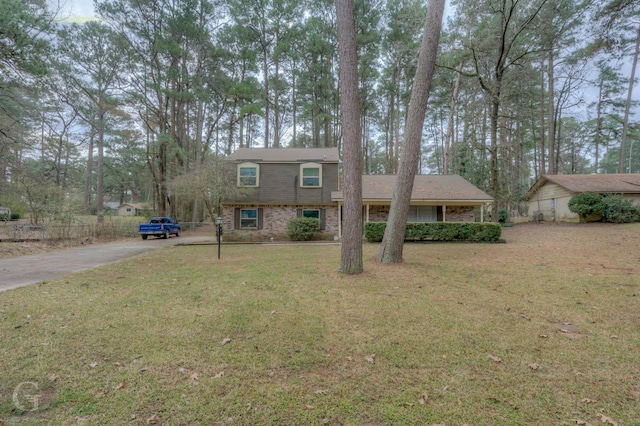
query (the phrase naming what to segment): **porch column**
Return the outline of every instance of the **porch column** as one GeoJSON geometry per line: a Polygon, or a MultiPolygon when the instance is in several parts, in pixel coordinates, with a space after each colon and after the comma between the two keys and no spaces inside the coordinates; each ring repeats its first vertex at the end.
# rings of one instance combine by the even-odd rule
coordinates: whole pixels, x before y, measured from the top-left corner
{"type": "Polygon", "coordinates": [[[370,206],[367,202],[366,207],[366,217],[365,221],[368,222],[369,222],[370,206]]]}
{"type": "Polygon", "coordinates": [[[443,223],[446,222],[446,205],[443,205],[442,207],[443,219],[443,223]]]}
{"type": "Polygon", "coordinates": [[[484,204],[481,204],[481,210],[480,215],[481,223],[485,222],[484,221],[484,204]]]}
{"type": "Polygon", "coordinates": [[[338,236],[341,240],[342,234],[342,204],[340,203],[338,203],[338,236]]]}

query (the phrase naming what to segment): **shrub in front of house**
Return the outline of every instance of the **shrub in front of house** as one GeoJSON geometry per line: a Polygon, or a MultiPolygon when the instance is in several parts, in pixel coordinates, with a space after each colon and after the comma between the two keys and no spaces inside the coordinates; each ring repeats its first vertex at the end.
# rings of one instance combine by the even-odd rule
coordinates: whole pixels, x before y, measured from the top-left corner
{"type": "Polygon", "coordinates": [[[634,205],[632,201],[623,197],[620,195],[608,195],[602,198],[604,208],[603,211],[603,221],[617,223],[627,223],[640,221],[640,207],[634,205]]]}
{"type": "Polygon", "coordinates": [[[502,208],[498,210],[498,222],[502,224],[505,224],[509,222],[509,215],[507,209],[503,208],[502,208]]]}
{"type": "Polygon", "coordinates": [[[579,215],[581,222],[586,222],[588,216],[596,214],[602,214],[605,208],[603,197],[599,194],[592,192],[583,192],[572,197],[568,203],[568,207],[570,211],[579,215]]]}
{"type": "MultiPolygon", "coordinates": [[[[496,242],[500,240],[502,229],[498,223],[485,223],[465,222],[461,223],[447,222],[428,222],[424,223],[407,223],[405,234],[405,240],[457,241],[478,242],[496,242]]],[[[386,222],[366,222],[364,228],[364,233],[366,241],[375,242],[383,241],[382,240],[386,226],[386,222]]]]}
{"type": "Polygon", "coordinates": [[[307,241],[312,239],[320,230],[320,220],[316,218],[306,217],[296,217],[288,220],[286,227],[286,232],[289,238],[294,241],[307,241]]]}

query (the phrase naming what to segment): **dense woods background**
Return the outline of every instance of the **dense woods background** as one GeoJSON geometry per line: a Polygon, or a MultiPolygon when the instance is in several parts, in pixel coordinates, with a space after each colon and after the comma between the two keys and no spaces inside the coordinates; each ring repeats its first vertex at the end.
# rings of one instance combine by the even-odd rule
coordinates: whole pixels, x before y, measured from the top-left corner
{"type": "MultiPolygon", "coordinates": [[[[35,219],[104,212],[104,201],[151,203],[159,214],[170,214],[181,220],[198,220],[206,214],[205,202],[219,199],[225,186],[220,158],[240,147],[340,147],[342,131],[338,77],[338,54],[335,8],[332,1],[256,0],[108,0],[96,2],[98,20],[79,23],[68,22],[59,8],[43,0],[0,0],[0,204],[35,219]]],[[[442,37],[423,135],[419,173],[458,173],[495,197],[499,206],[523,213],[522,198],[535,179],[546,173],[640,173],[640,130],[632,94],[640,37],[640,4],[635,0],[582,1],[574,0],[452,0],[442,37]]],[[[395,174],[426,11],[426,2],[411,0],[355,0],[361,133],[364,174],[395,174]]]]}

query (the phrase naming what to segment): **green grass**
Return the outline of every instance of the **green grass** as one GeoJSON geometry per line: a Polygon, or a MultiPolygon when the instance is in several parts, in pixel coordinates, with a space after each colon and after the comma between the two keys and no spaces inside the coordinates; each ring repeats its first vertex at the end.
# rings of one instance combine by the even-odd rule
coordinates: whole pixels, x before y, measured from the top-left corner
{"type": "MultiPolygon", "coordinates": [[[[621,425],[640,425],[640,273],[638,225],[562,228],[515,226],[504,231],[508,244],[406,244],[402,265],[381,265],[374,261],[379,245],[365,244],[365,274],[345,277],[337,274],[340,246],[223,245],[222,260],[216,260],[216,246],[173,247],[43,284],[0,293],[0,419],[6,424],[87,424],[248,425],[365,424],[388,425],[547,425],[576,424],[576,419],[598,425],[603,414],[621,425]],[[13,400],[14,389],[22,382],[36,382],[40,399],[35,411],[19,411],[13,400]],[[598,250],[591,252],[583,239],[592,239],[598,250]],[[607,241],[597,234],[604,228],[607,241]]],[[[31,408],[19,393],[22,408],[31,408]]]]}

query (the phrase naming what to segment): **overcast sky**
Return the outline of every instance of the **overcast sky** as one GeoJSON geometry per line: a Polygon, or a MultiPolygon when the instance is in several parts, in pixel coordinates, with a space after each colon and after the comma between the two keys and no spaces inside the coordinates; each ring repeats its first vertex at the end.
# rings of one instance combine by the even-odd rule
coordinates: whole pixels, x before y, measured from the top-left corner
{"type": "Polygon", "coordinates": [[[75,16],[90,17],[94,16],[94,11],[93,0],[66,0],[70,10],[70,15],[75,16]]]}

